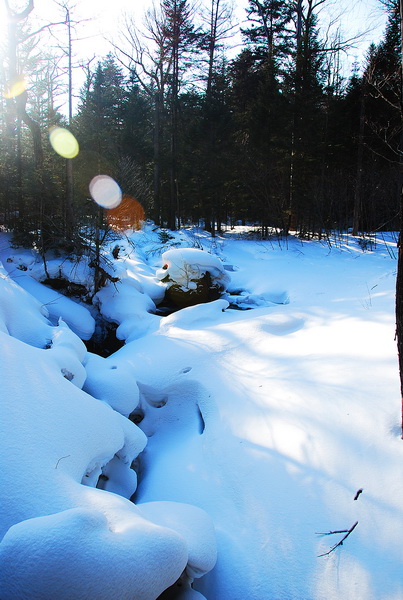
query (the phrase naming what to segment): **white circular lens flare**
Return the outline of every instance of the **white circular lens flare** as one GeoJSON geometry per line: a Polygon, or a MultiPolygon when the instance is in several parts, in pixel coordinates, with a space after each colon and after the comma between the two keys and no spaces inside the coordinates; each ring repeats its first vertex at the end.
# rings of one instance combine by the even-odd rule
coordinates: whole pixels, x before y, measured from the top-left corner
{"type": "Polygon", "coordinates": [[[89,185],[89,189],[91,196],[96,203],[102,207],[108,209],[116,208],[121,203],[122,197],[122,192],[118,184],[112,177],[105,175],[96,175],[91,181],[89,185]]]}

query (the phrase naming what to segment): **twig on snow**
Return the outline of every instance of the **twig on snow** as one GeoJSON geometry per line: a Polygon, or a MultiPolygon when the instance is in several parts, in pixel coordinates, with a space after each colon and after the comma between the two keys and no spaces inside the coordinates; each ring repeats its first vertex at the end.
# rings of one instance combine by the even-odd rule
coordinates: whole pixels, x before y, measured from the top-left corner
{"type": "Polygon", "coordinates": [[[344,537],[328,551],[322,554],[318,555],[318,557],[322,557],[328,555],[338,548],[339,546],[343,545],[343,543],[347,538],[353,531],[358,524],[357,520],[350,529],[346,530],[332,531],[324,533],[319,533],[316,535],[329,535],[336,534],[345,533],[344,537]]]}
{"type": "Polygon", "coordinates": [[[59,458],[56,464],[55,469],[57,469],[60,461],[65,458],[72,456],[70,455],[65,455],[67,456],[63,456],[59,458]]]}

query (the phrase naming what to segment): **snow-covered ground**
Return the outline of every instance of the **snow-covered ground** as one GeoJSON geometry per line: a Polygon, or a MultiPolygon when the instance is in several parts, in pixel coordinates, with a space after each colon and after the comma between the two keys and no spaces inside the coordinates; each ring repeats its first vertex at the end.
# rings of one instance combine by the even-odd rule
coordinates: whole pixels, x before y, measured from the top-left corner
{"type": "MultiPolygon", "coordinates": [[[[403,600],[403,443],[400,437],[400,395],[394,327],[394,303],[396,264],[394,236],[386,235],[365,252],[351,235],[328,243],[316,241],[260,241],[239,236],[238,230],[213,239],[198,231],[159,232],[149,225],[121,240],[118,259],[110,257],[118,280],[99,291],[95,302],[105,317],[118,324],[117,335],[126,345],[106,359],[88,352],[79,337],[89,339],[96,324],[90,310],[40,285],[42,266],[34,254],[10,248],[7,235],[0,238],[1,425],[0,599],[153,600],[187,570],[174,598],[218,600],[403,600]],[[164,296],[164,286],[155,274],[162,266],[162,252],[175,247],[203,249],[221,261],[231,281],[222,299],[186,308],[164,317],[153,313],[164,296]],[[350,531],[343,544],[328,553],[350,531]],[[137,426],[126,417],[135,414],[137,426]]],[[[53,259],[47,268],[82,283],[88,275],[85,266],[53,259]]]]}

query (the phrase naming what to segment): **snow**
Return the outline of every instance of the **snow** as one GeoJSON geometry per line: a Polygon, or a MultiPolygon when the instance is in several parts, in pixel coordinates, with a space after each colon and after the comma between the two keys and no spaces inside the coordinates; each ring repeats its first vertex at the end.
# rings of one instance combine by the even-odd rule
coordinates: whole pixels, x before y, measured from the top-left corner
{"type": "Polygon", "coordinates": [[[48,343],[52,336],[47,309],[26,292],[9,278],[6,271],[0,261],[0,330],[4,333],[8,333],[12,336],[26,343],[36,347],[44,347],[48,343]],[[21,314],[25,316],[21,320],[21,314]]]}
{"type": "MultiPolygon", "coordinates": [[[[260,241],[240,236],[240,229],[212,239],[198,230],[170,233],[163,245],[157,229],[146,223],[142,230],[121,238],[119,258],[111,259],[112,246],[105,251],[119,282],[109,282],[94,299],[105,318],[118,324],[117,334],[126,344],[106,359],[88,352],[84,344],[94,312],[70,299],[66,311],[50,314],[29,280],[42,287],[39,260],[30,252],[9,248],[7,236],[0,236],[0,269],[1,418],[0,591],[1,600],[38,599],[154,600],[171,585],[176,599],[246,600],[403,600],[403,476],[403,443],[400,438],[400,393],[395,336],[394,304],[396,264],[394,235],[384,233],[373,247],[363,253],[358,239],[347,235],[323,242],[293,239],[260,241]],[[169,253],[180,249],[183,257],[202,255],[204,261],[226,275],[227,290],[219,300],[179,310],[164,318],[153,313],[165,291],[158,275],[169,253]],[[341,546],[323,557],[346,533],[324,534],[348,529],[359,522],[341,546]]],[[[80,280],[85,269],[77,266],[80,280]]]]}
{"type": "Polygon", "coordinates": [[[107,403],[115,410],[125,416],[129,416],[138,405],[139,397],[139,390],[137,382],[128,363],[123,363],[119,365],[119,369],[113,362],[113,358],[104,358],[95,354],[88,352],[85,360],[86,378],[83,389],[89,394],[107,403]]]}
{"type": "Polygon", "coordinates": [[[148,600],[155,597],[180,574],[186,562],[186,547],[179,535],[168,529],[155,526],[139,517],[123,523],[120,529],[112,529],[101,511],[93,507],[87,509],[75,508],[47,516],[27,520],[17,524],[8,531],[0,546],[0,555],[2,559],[2,571],[0,577],[0,587],[4,600],[40,598],[58,598],[62,600],[95,598],[104,600],[116,597],[117,589],[121,600],[148,600]],[[156,576],[150,579],[149,572],[153,572],[156,576]]]}
{"type": "MultiPolygon", "coordinates": [[[[13,281],[21,288],[37,299],[43,308],[42,311],[55,325],[61,317],[81,339],[88,340],[94,334],[95,322],[89,311],[85,306],[78,304],[67,297],[43,285],[38,281],[47,277],[43,264],[28,251],[16,252],[9,249],[7,237],[4,233],[0,249],[0,276],[4,277],[9,275],[8,286],[13,281]]],[[[88,281],[90,271],[85,260],[80,263],[72,263],[71,261],[54,259],[47,262],[47,271],[52,278],[61,276],[76,283],[82,284],[88,281]]],[[[21,295],[21,291],[17,292],[21,295]]]]}
{"type": "Polygon", "coordinates": [[[225,291],[231,279],[227,274],[221,261],[215,256],[203,250],[195,248],[172,248],[162,254],[163,267],[158,269],[156,275],[161,280],[168,278],[172,282],[180,286],[184,290],[197,288],[194,280],[200,279],[207,272],[210,272],[212,285],[216,285],[221,289],[225,291]]]}

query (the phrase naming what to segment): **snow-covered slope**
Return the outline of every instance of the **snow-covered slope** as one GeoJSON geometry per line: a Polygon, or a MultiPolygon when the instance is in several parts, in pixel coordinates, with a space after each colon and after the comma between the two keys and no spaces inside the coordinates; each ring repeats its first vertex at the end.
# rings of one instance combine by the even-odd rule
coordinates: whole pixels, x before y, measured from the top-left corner
{"type": "MultiPolygon", "coordinates": [[[[180,231],[169,238],[172,247],[201,247],[221,261],[232,282],[221,300],[184,309],[164,318],[148,313],[161,298],[159,282],[151,277],[161,266],[161,255],[169,247],[159,243],[158,233],[149,226],[133,234],[134,245],[124,243],[115,267],[121,278],[120,286],[105,288],[98,304],[119,326],[126,345],[106,360],[86,354],[63,333],[60,344],[44,350],[37,340],[54,338],[54,329],[38,316],[34,348],[4,325],[1,343],[4,355],[3,402],[11,414],[2,439],[2,475],[12,492],[3,531],[13,524],[0,546],[6,564],[1,581],[6,587],[16,555],[30,556],[32,545],[38,538],[42,549],[53,545],[49,530],[67,539],[66,551],[57,544],[56,564],[85,543],[91,558],[108,535],[101,520],[130,523],[126,533],[111,540],[104,559],[120,565],[112,579],[115,595],[107,585],[105,595],[95,596],[92,579],[86,598],[127,598],[133,591],[122,574],[133,559],[154,574],[153,563],[172,547],[172,560],[163,566],[156,587],[171,585],[188,564],[181,598],[201,597],[188,588],[195,575],[207,573],[192,585],[209,600],[403,600],[403,448],[399,428],[400,393],[394,332],[395,242],[391,236],[380,240],[372,250],[363,252],[354,238],[346,236],[332,245],[289,239],[287,243],[238,239],[230,234],[211,240],[204,233],[180,231]],[[90,474],[91,484],[116,454],[122,471],[110,463],[110,492],[83,486],[82,477],[90,474]],[[136,483],[126,469],[135,455],[138,475],[134,505],[127,500],[136,483]],[[138,428],[103,402],[126,414],[135,409],[138,428]],[[85,523],[91,533],[88,541],[72,534],[85,523]],[[215,553],[209,518],[214,525],[218,554],[214,569],[215,553]],[[82,371],[87,365],[89,378],[84,384],[82,371]],[[76,386],[65,373],[77,374],[76,386]],[[234,310],[235,305],[254,308],[246,311],[234,310]],[[351,530],[343,544],[328,553],[351,530]],[[39,436],[47,430],[45,446],[39,436]]],[[[3,322],[14,322],[10,315],[27,310],[27,298],[8,305],[0,294],[3,322]]],[[[41,556],[20,578],[23,583],[36,578],[46,566],[41,556]]],[[[152,576],[142,582],[149,592],[138,591],[134,598],[157,598],[152,576]]],[[[20,597],[55,598],[43,588],[40,595],[20,597]]]]}

